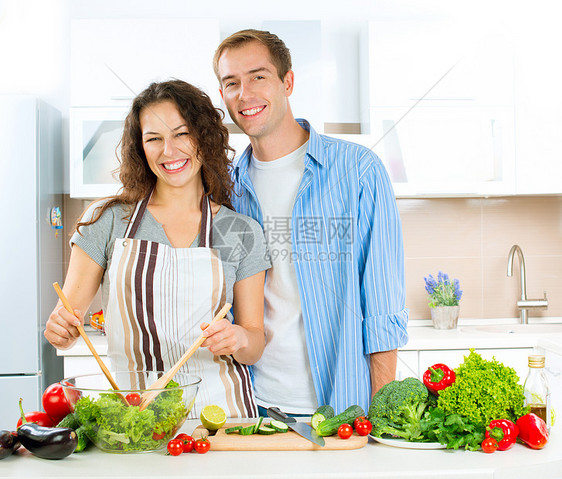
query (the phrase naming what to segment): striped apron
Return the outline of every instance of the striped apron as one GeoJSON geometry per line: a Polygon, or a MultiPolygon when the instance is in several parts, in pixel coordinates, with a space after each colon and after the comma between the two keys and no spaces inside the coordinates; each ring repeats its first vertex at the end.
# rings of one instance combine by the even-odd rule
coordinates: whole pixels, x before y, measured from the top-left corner
{"type": "MultiPolygon", "coordinates": [[[[150,199],[150,195],[137,205],[128,225],[124,238],[116,239],[108,275],[109,287],[107,306],[104,312],[108,343],[108,354],[114,371],[134,371],[141,370],[166,371],[176,362],[201,333],[199,325],[203,322],[210,322],[226,301],[225,280],[222,264],[217,251],[212,248],[212,211],[207,195],[202,202],[202,215],[199,248],[175,248],[155,242],[134,238],[150,199]]],[[[200,347],[179,371],[199,375],[202,379],[196,401],[188,418],[198,418],[203,406],[211,404],[221,405],[228,417],[257,417],[257,411],[247,366],[240,364],[231,356],[215,356],[206,348],[200,347]]]]}

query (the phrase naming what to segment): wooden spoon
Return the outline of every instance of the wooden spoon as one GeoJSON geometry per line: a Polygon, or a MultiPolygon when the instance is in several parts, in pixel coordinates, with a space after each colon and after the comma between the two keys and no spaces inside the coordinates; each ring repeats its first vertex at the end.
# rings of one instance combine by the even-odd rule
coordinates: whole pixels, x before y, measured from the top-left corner
{"type": "MultiPolygon", "coordinates": [[[[161,377],[148,387],[146,391],[142,394],[139,408],[142,412],[149,404],[166,386],[179,370],[195,352],[201,345],[205,341],[206,337],[202,333],[198,338],[175,364],[165,373],[161,377]]],[[[227,302],[212,320],[207,328],[216,321],[223,319],[232,306],[227,302]]]]}
{"type": "MultiPolygon", "coordinates": [[[[105,376],[115,391],[120,391],[116,383],[108,369],[96,351],[91,341],[80,324],[76,328],[96,360],[105,376]]],[[[65,309],[72,314],[75,315],[75,314],[68,300],[57,282],[54,282],[53,286],[65,309]]],[[[128,405],[128,402],[123,394],[118,393],[127,405],[128,405]]]]}

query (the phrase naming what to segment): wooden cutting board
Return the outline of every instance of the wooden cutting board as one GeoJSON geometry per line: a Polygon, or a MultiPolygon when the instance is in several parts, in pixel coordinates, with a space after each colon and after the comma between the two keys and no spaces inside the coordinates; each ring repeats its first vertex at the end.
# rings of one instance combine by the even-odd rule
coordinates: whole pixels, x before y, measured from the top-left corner
{"type": "MultiPolygon", "coordinates": [[[[325,443],[324,447],[319,446],[304,438],[295,432],[291,430],[285,433],[278,433],[271,435],[254,434],[245,436],[238,433],[226,434],[224,429],[240,425],[244,427],[251,425],[248,423],[227,423],[213,435],[209,435],[208,439],[211,443],[211,449],[220,451],[241,450],[341,450],[358,449],[364,447],[368,441],[368,436],[359,436],[355,431],[350,438],[345,440],[341,439],[336,435],[334,436],[324,437],[325,443]]],[[[194,431],[192,435],[195,439],[208,434],[208,431],[200,424],[194,431]]]]}

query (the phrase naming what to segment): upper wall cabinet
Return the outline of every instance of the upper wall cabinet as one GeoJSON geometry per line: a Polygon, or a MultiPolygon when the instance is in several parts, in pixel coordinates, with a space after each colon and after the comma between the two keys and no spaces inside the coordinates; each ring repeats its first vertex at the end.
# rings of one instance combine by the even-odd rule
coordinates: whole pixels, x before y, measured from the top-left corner
{"type": "Polygon", "coordinates": [[[126,104],[152,82],[175,78],[184,80],[205,90],[217,103],[219,99],[218,85],[212,69],[211,59],[220,40],[219,20],[201,19],[89,19],[85,20],[73,20],[71,26],[71,106],[110,106],[126,104]]]}
{"type": "Polygon", "coordinates": [[[91,19],[71,21],[71,83],[70,140],[70,196],[80,198],[92,198],[115,194],[121,185],[111,174],[118,165],[117,150],[121,136],[123,121],[133,98],[152,82],[177,78],[191,83],[207,92],[215,104],[219,104],[218,84],[212,68],[212,57],[220,39],[218,20],[198,19],[91,19]]]}
{"type": "MultiPolygon", "coordinates": [[[[517,180],[516,193],[521,194],[562,194],[562,61],[559,52],[562,41],[562,32],[558,26],[558,18],[554,15],[545,14],[538,22],[536,18],[530,18],[526,24],[526,28],[518,30],[515,34],[517,43],[516,72],[516,142],[517,180]]],[[[539,9],[534,15],[541,14],[539,9]]]]}
{"type": "Polygon", "coordinates": [[[363,58],[368,70],[363,78],[367,85],[362,89],[370,109],[362,114],[362,135],[355,138],[374,150],[386,164],[398,196],[438,196],[511,194],[514,190],[514,77],[513,46],[508,36],[496,31],[480,31],[449,19],[431,20],[420,19],[415,21],[370,21],[366,37],[362,43],[365,48],[363,58]]]}

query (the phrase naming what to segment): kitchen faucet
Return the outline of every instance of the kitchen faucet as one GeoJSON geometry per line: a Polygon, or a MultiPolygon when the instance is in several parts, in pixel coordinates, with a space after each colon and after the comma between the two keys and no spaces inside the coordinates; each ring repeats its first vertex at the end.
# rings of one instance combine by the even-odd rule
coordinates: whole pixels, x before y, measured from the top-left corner
{"type": "Polygon", "coordinates": [[[524,257],[521,248],[517,245],[513,245],[508,255],[507,276],[511,277],[513,274],[513,264],[515,252],[517,253],[519,259],[520,267],[521,295],[521,299],[517,302],[517,306],[520,311],[521,324],[528,324],[528,309],[547,309],[548,305],[546,290],[544,293],[544,299],[527,299],[526,292],[526,273],[524,257]]]}

